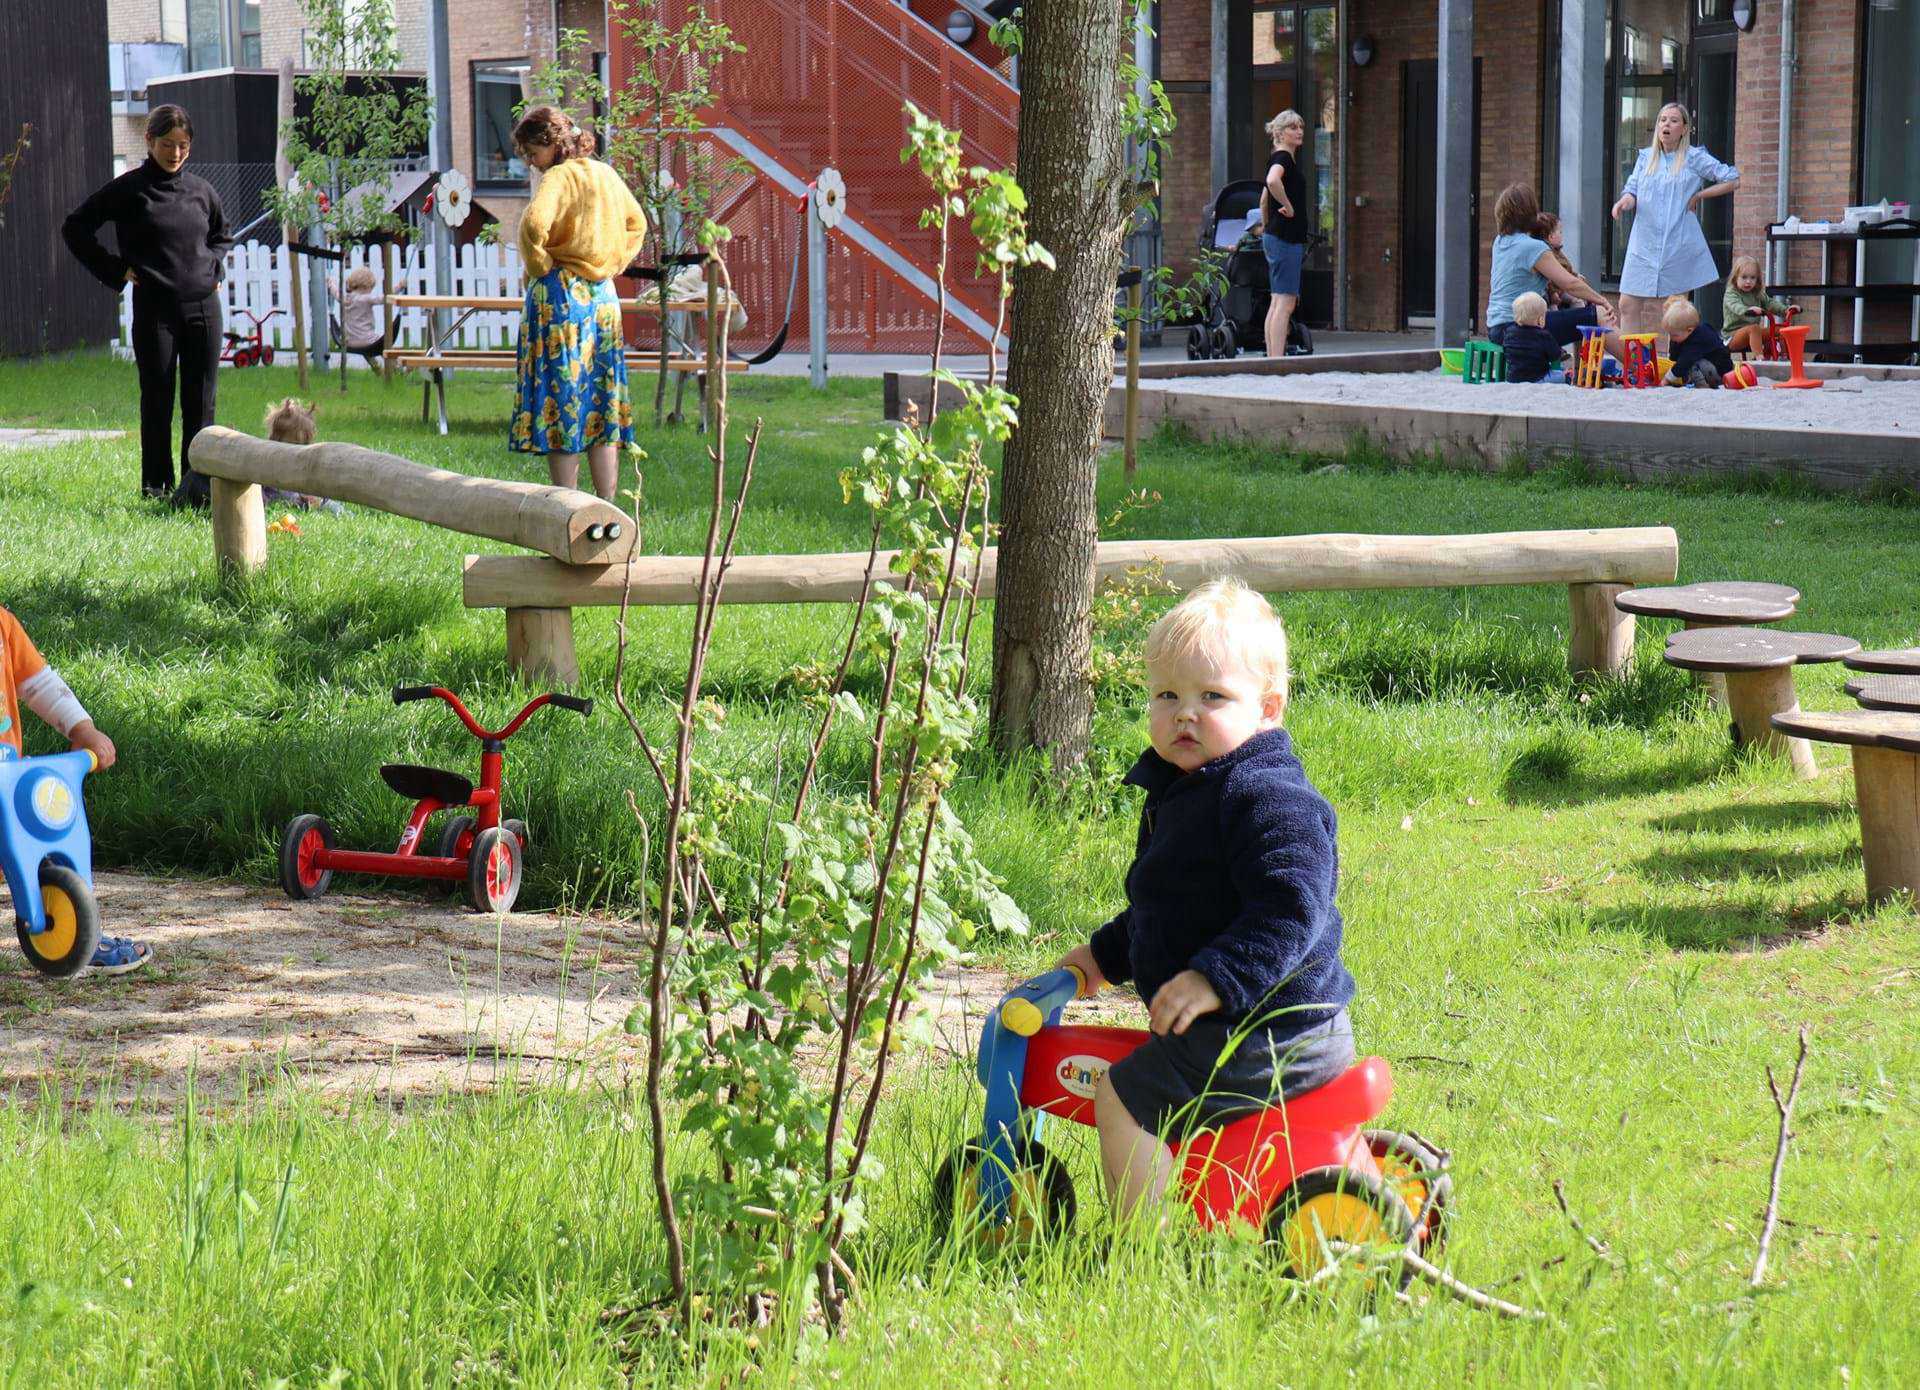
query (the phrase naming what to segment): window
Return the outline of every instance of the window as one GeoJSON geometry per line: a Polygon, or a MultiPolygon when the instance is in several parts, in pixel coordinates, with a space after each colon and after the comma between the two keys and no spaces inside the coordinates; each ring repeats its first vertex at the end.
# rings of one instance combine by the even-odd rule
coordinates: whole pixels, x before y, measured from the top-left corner
{"type": "MultiPolygon", "coordinates": [[[[1604,133],[1606,184],[1603,205],[1612,205],[1642,152],[1651,143],[1659,109],[1680,97],[1691,12],[1703,0],[1610,0],[1608,22],[1607,106],[1610,116],[1604,133]]],[[[1630,223],[1603,219],[1604,278],[1616,281],[1624,264],[1630,223]]]]}
{"type": "Polygon", "coordinates": [[[238,66],[249,69],[260,69],[262,65],[261,38],[261,9],[260,0],[242,0],[239,9],[239,26],[240,52],[238,66]]]}
{"type": "MultiPolygon", "coordinates": [[[[1920,215],[1920,87],[1912,78],[1920,66],[1920,3],[1872,0],[1867,7],[1860,202],[1877,204],[1881,199],[1910,204],[1910,216],[1920,215]]],[[[1912,242],[1898,242],[1868,249],[1868,278],[1883,282],[1903,281],[1912,273],[1912,242]]]]}
{"type": "Polygon", "coordinates": [[[511,133],[515,123],[515,109],[522,99],[522,80],[530,69],[525,60],[479,63],[472,64],[474,157],[475,185],[499,190],[524,188],[528,174],[527,167],[512,147],[511,133]]]}
{"type": "Polygon", "coordinates": [[[186,12],[187,38],[187,67],[190,72],[222,68],[227,62],[225,7],[221,0],[188,0],[186,12]]]}

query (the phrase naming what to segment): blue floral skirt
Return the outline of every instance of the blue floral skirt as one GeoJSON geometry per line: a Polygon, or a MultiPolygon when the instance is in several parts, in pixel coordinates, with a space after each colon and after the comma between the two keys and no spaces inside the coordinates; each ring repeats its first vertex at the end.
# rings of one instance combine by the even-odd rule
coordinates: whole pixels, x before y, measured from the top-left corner
{"type": "Polygon", "coordinates": [[[620,307],[611,282],[595,282],[557,267],[528,286],[517,344],[517,395],[509,436],[509,450],[526,453],[579,453],[596,444],[626,445],[632,442],[632,420],[620,307]]]}

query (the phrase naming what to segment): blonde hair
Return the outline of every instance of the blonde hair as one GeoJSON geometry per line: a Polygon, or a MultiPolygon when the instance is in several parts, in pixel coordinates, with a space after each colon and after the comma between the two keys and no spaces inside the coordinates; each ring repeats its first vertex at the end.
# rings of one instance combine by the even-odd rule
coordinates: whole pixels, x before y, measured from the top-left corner
{"type": "Polygon", "coordinates": [[[1698,311],[1692,303],[1687,300],[1668,304],[1663,317],[1663,326],[1669,334],[1685,332],[1689,333],[1698,326],[1701,320],[1698,311]]]}
{"type": "Polygon", "coordinates": [[[1292,126],[1299,125],[1304,131],[1305,125],[1304,119],[1296,109],[1288,108],[1278,113],[1266,124],[1265,129],[1270,138],[1277,139],[1282,132],[1292,126]]]}
{"type": "Polygon", "coordinates": [[[316,431],[314,416],[318,408],[310,404],[304,404],[295,398],[289,397],[268,407],[264,421],[269,439],[289,444],[306,445],[313,443],[316,431]]]}
{"type": "Polygon", "coordinates": [[[376,281],[371,269],[366,266],[360,266],[350,271],[346,277],[345,285],[349,290],[361,291],[371,289],[376,281]]]}
{"type": "Polygon", "coordinates": [[[1746,272],[1751,271],[1754,277],[1756,291],[1764,289],[1764,276],[1758,258],[1743,255],[1735,258],[1732,262],[1727,277],[1728,286],[1735,286],[1746,272]]]}
{"type": "Polygon", "coordinates": [[[1154,624],[1145,641],[1145,663],[1150,667],[1198,654],[1220,666],[1239,664],[1261,681],[1263,695],[1278,694],[1284,709],[1289,687],[1288,643],[1284,625],[1265,598],[1235,578],[1218,578],[1196,587],[1154,624]]]}
{"type": "Polygon", "coordinates": [[[1690,136],[1692,127],[1691,114],[1684,104],[1676,101],[1664,104],[1657,114],[1649,145],[1643,157],[1641,171],[1646,177],[1672,178],[1685,168],[1691,146],[1690,136]],[[1686,127],[1671,157],[1665,155],[1659,145],[1658,118],[1669,110],[1678,110],[1686,127]]]}
{"type": "Polygon", "coordinates": [[[1542,326],[1545,322],[1547,307],[1547,301],[1536,292],[1529,291],[1517,296],[1511,305],[1515,322],[1523,326],[1542,326]]]}

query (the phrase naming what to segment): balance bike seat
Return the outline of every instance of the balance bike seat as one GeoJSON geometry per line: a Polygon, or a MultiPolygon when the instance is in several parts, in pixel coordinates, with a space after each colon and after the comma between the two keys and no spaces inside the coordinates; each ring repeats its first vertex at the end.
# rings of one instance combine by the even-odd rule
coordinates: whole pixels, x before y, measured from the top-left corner
{"type": "Polygon", "coordinates": [[[1259,1228],[1270,1205],[1298,1174],[1320,1168],[1346,1169],[1379,1180],[1380,1172],[1362,1128],[1385,1110],[1393,1091],[1391,1067],[1383,1057],[1365,1057],[1332,1082],[1214,1130],[1205,1131],[1188,1141],[1181,1156],[1183,1181],[1204,1224],[1223,1225],[1237,1217],[1259,1228]]]}
{"type": "Polygon", "coordinates": [[[457,773],[418,765],[381,765],[380,774],[387,785],[398,794],[411,800],[435,799],[446,805],[468,804],[474,787],[469,779],[457,773]]]}

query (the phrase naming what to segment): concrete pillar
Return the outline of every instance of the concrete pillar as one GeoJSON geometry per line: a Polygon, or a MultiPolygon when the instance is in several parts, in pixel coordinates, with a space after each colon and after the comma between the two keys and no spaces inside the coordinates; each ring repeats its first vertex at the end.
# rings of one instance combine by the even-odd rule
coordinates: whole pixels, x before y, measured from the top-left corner
{"type": "Polygon", "coordinates": [[[1438,0],[1437,188],[1435,226],[1436,263],[1435,284],[1435,341],[1440,346],[1455,346],[1466,338],[1473,308],[1469,300],[1475,247],[1472,234],[1472,212],[1474,156],[1473,0],[1438,0]]]}
{"type": "Polygon", "coordinates": [[[1604,167],[1606,0],[1561,0],[1561,25],[1558,213],[1561,217],[1565,251],[1575,266],[1595,284],[1601,272],[1604,223],[1617,190],[1611,189],[1604,167]]]}
{"type": "MultiPolygon", "coordinates": [[[[450,51],[448,0],[428,0],[427,80],[430,103],[429,153],[431,165],[436,174],[454,168],[452,125],[450,51]]],[[[452,250],[448,225],[436,214],[430,220],[430,236],[434,271],[433,293],[444,296],[452,293],[452,250]]],[[[432,313],[436,342],[444,331],[448,320],[444,310],[432,313]]]]}
{"type": "Polygon", "coordinates": [[[1209,88],[1210,106],[1211,187],[1216,192],[1231,178],[1229,93],[1231,85],[1231,17],[1236,7],[1231,0],[1211,0],[1210,78],[1209,88]]]}
{"type": "Polygon", "coordinates": [[[810,188],[807,198],[807,268],[809,288],[808,315],[810,383],[814,390],[825,390],[828,380],[828,264],[826,230],[819,215],[818,192],[810,188]]]}

